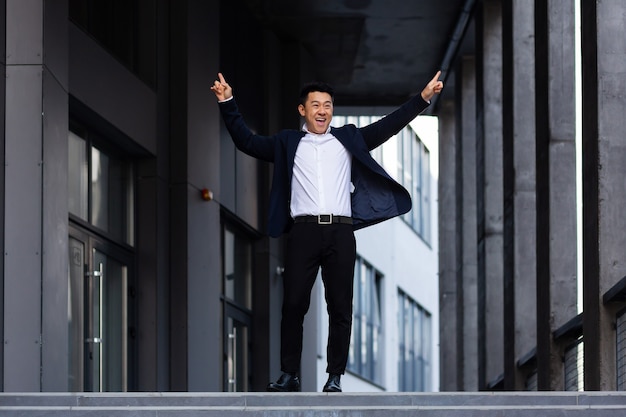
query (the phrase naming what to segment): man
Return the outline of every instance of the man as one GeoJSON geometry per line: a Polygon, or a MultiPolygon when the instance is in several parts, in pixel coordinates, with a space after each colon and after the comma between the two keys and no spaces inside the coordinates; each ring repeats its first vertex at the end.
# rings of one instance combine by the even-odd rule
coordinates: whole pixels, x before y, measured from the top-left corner
{"type": "Polygon", "coordinates": [[[327,372],[329,376],[323,392],[342,392],[340,379],[346,368],[351,332],[354,266],[356,254],[354,230],[368,226],[408,212],[411,207],[410,195],[377,164],[369,153],[402,129],[429,105],[430,99],[444,88],[439,71],[420,93],[388,116],[362,129],[349,124],[340,128],[330,127],[333,114],[334,91],[329,85],[322,83],[307,84],[302,88],[298,110],[304,121],[303,130],[283,130],[272,136],[255,135],[246,125],[233,97],[233,90],[220,72],[211,89],[216,95],[225,124],[237,148],[254,157],[274,163],[272,188],[270,193],[268,231],[273,238],[286,233],[281,330],[281,375],[277,381],[269,384],[266,390],[281,392],[300,391],[299,371],[302,349],[303,321],[310,304],[310,294],[320,267],[329,317],[329,334],[327,348],[327,372]]]}

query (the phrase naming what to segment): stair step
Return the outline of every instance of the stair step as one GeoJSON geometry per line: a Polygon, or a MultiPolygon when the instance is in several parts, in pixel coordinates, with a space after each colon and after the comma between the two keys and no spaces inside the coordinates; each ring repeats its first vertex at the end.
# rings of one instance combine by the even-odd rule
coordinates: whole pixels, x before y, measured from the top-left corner
{"type": "Polygon", "coordinates": [[[270,416],[285,417],[289,416],[316,417],[326,416],[391,417],[417,416],[424,417],[497,417],[576,416],[609,417],[626,415],[626,392],[489,392],[463,393],[292,393],[288,394],[268,393],[0,393],[0,416],[5,417],[122,417],[188,417],[205,416],[243,417],[270,416]]]}

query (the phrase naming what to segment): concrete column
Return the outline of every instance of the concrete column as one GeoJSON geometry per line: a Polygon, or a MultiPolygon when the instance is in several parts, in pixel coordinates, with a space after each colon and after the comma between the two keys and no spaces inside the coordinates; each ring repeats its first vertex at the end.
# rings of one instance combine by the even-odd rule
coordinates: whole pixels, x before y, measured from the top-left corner
{"type": "Polygon", "coordinates": [[[219,14],[215,6],[200,0],[188,0],[187,96],[187,142],[188,180],[186,185],[188,248],[187,257],[188,290],[188,368],[188,391],[219,391],[223,389],[222,379],[216,370],[223,368],[222,347],[214,342],[221,331],[222,304],[220,298],[222,291],[221,252],[213,249],[221,246],[220,204],[215,201],[208,203],[199,198],[199,190],[205,187],[219,195],[220,188],[219,181],[220,175],[219,148],[220,116],[215,104],[215,95],[206,88],[216,77],[206,69],[219,67],[219,14]],[[212,40],[212,45],[208,47],[207,40],[212,40]]]}
{"type": "Polygon", "coordinates": [[[4,18],[6,24],[6,69],[4,102],[11,104],[6,107],[4,131],[4,263],[3,274],[4,278],[3,391],[65,391],[68,383],[67,292],[68,249],[67,212],[67,158],[68,105],[67,92],[67,1],[49,5],[40,0],[7,0],[4,18]]]}
{"type": "Polygon", "coordinates": [[[476,155],[477,165],[478,277],[479,305],[479,331],[485,332],[479,335],[479,355],[481,359],[481,389],[493,384],[502,375],[504,362],[503,281],[503,209],[502,130],[502,10],[500,1],[485,0],[477,8],[477,49],[481,56],[477,58],[477,151],[476,155]]]}
{"type": "Polygon", "coordinates": [[[216,77],[206,69],[218,68],[219,50],[218,39],[219,13],[214,6],[199,0],[189,0],[185,2],[171,2],[173,43],[172,50],[172,80],[171,91],[172,107],[170,155],[172,167],[171,174],[171,277],[171,389],[191,391],[221,391],[223,358],[220,344],[214,341],[222,335],[221,268],[221,252],[217,249],[221,244],[220,208],[218,202],[205,202],[200,197],[200,189],[207,187],[218,197],[220,189],[219,175],[220,169],[219,151],[220,118],[213,93],[207,87],[216,77]]]}
{"type": "Polygon", "coordinates": [[[462,192],[462,253],[463,333],[463,373],[464,391],[478,391],[480,387],[478,383],[478,316],[477,263],[477,222],[476,199],[476,88],[475,57],[462,57],[461,64],[457,70],[460,74],[461,112],[460,150],[461,154],[462,192]]]}
{"type": "MultiPolygon", "coordinates": [[[[549,84],[550,146],[549,152],[550,166],[550,255],[550,324],[552,332],[561,327],[577,315],[578,284],[577,279],[577,217],[576,196],[577,192],[576,169],[575,54],[575,24],[574,1],[550,0],[549,5],[549,35],[550,55],[548,59],[549,65],[549,84]]],[[[544,389],[555,390],[564,389],[562,351],[554,345],[552,336],[550,338],[552,345],[550,356],[551,377],[549,386],[544,389]]]]}
{"type": "Polygon", "coordinates": [[[136,220],[137,239],[136,246],[143,249],[137,253],[137,286],[140,292],[137,326],[143,334],[150,335],[138,339],[138,378],[138,391],[168,391],[170,386],[170,372],[169,313],[171,308],[169,296],[170,245],[169,224],[169,142],[170,126],[169,107],[169,88],[170,78],[169,67],[170,49],[169,0],[157,0],[157,69],[157,83],[158,87],[156,96],[155,139],[156,158],[137,160],[137,169],[136,212],[141,214],[136,220]]]}
{"type": "Polygon", "coordinates": [[[535,310],[535,238],[534,151],[534,95],[528,92],[534,90],[534,74],[533,9],[529,3],[511,0],[503,2],[503,168],[504,216],[503,220],[504,280],[504,319],[505,323],[504,368],[504,390],[523,389],[525,377],[518,371],[517,361],[535,346],[535,310]]]}
{"type": "Polygon", "coordinates": [[[626,45],[622,31],[626,23],[626,4],[618,0],[608,0],[599,2],[582,0],[581,4],[583,100],[583,222],[583,249],[584,307],[583,322],[585,363],[584,372],[586,390],[612,390],[616,388],[615,356],[615,307],[601,305],[601,296],[626,274],[626,264],[623,256],[626,251],[626,216],[623,211],[626,206],[626,189],[624,185],[624,165],[626,161],[626,142],[624,138],[624,126],[626,83],[626,45]]]}
{"type": "Polygon", "coordinates": [[[564,376],[562,358],[564,347],[555,345],[552,333],[577,315],[576,210],[575,93],[574,66],[575,57],[574,42],[574,1],[535,1],[536,52],[535,57],[536,79],[536,97],[537,233],[537,365],[539,390],[562,390],[564,386],[564,376]]]}
{"type": "Polygon", "coordinates": [[[441,100],[439,114],[439,174],[438,189],[439,201],[438,208],[439,230],[439,247],[446,249],[440,251],[439,255],[440,333],[440,391],[457,391],[462,389],[460,381],[462,376],[460,363],[461,353],[458,348],[458,334],[461,330],[462,323],[458,323],[459,294],[461,289],[457,288],[458,264],[459,255],[457,248],[460,234],[457,216],[456,157],[458,151],[456,147],[456,124],[453,100],[441,100]]]}

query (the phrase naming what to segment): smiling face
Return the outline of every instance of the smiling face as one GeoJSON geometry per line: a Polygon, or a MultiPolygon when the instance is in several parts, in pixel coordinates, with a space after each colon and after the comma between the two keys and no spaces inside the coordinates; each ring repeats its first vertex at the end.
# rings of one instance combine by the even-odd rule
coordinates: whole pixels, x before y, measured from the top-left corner
{"type": "Polygon", "coordinates": [[[308,93],[305,103],[298,106],[298,109],[301,116],[304,117],[306,126],[309,132],[317,134],[321,134],[326,133],[331,121],[333,113],[333,102],[330,94],[323,92],[313,91],[308,93]]]}

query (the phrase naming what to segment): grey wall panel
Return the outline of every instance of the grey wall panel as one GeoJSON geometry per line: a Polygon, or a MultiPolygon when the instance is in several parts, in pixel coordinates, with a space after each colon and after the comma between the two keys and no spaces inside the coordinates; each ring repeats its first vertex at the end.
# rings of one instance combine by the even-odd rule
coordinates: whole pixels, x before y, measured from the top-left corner
{"type": "MultiPolygon", "coordinates": [[[[155,391],[165,391],[169,389],[169,348],[169,321],[170,303],[168,287],[170,283],[170,260],[168,254],[170,242],[169,227],[169,155],[168,151],[170,134],[169,105],[169,90],[170,76],[169,67],[170,51],[169,0],[157,0],[158,19],[157,42],[158,46],[157,55],[158,114],[157,121],[157,157],[155,161],[155,195],[153,200],[148,200],[149,205],[154,200],[155,204],[152,209],[155,219],[155,235],[154,247],[140,252],[154,258],[156,273],[152,279],[156,280],[156,303],[157,309],[156,316],[149,319],[156,320],[156,334],[153,339],[148,338],[146,342],[156,344],[157,355],[156,366],[157,379],[150,380],[148,384],[156,384],[155,391]]],[[[144,390],[144,385],[140,366],[139,389],[144,390]]],[[[143,214],[143,210],[138,208],[138,212],[143,214]]],[[[138,226],[139,237],[142,231],[138,226]]],[[[153,378],[150,370],[148,370],[149,376],[153,378]]],[[[141,189],[140,183],[137,191],[141,189]]],[[[151,232],[147,232],[151,237],[151,232]]]]}
{"type": "Polygon", "coordinates": [[[187,233],[188,243],[188,286],[187,290],[188,304],[188,391],[223,391],[222,368],[223,364],[222,355],[222,316],[223,305],[220,298],[222,293],[220,206],[214,202],[207,203],[199,198],[198,191],[193,187],[188,187],[188,212],[189,220],[187,233]]]}
{"type": "MultiPolygon", "coordinates": [[[[5,158],[5,100],[3,99],[5,96],[6,68],[4,64],[0,64],[0,156],[0,160],[4,162],[5,158]]],[[[0,259],[0,375],[4,375],[4,366],[2,358],[4,358],[4,266],[4,255],[0,259]]],[[[0,201],[2,202],[0,205],[0,253],[5,254],[4,245],[4,215],[5,209],[4,205],[5,197],[5,171],[0,168],[0,201]]],[[[4,45],[3,38],[4,31],[0,31],[0,45],[4,45]]],[[[4,391],[3,384],[3,378],[0,378],[0,391],[4,391]]],[[[4,23],[3,16],[0,16],[0,25],[4,23]]],[[[0,1],[0,9],[4,10],[3,5],[0,1]]],[[[0,54],[3,59],[5,54],[0,54]]]]}
{"type": "Polygon", "coordinates": [[[187,10],[188,30],[187,59],[187,164],[188,185],[187,192],[188,292],[188,358],[190,366],[188,372],[188,391],[219,391],[223,389],[221,368],[223,364],[221,340],[222,334],[222,304],[220,298],[222,292],[221,265],[221,239],[220,206],[214,201],[208,203],[200,199],[199,189],[205,187],[210,188],[219,196],[220,176],[220,142],[219,138],[220,118],[214,95],[208,88],[215,77],[219,61],[219,10],[205,1],[188,1],[187,10]]]}
{"type": "Polygon", "coordinates": [[[236,183],[237,153],[241,152],[237,150],[230,136],[225,127],[222,127],[220,133],[220,165],[221,169],[220,174],[220,192],[215,196],[221,204],[232,212],[236,212],[236,183]]]}
{"type": "Polygon", "coordinates": [[[6,77],[6,102],[12,104],[6,108],[5,177],[5,283],[4,383],[4,391],[40,391],[41,284],[42,186],[42,145],[41,140],[42,124],[41,120],[42,106],[42,69],[40,65],[8,66],[6,77]]]}
{"type": "Polygon", "coordinates": [[[42,333],[43,337],[42,354],[42,390],[47,392],[56,391],[66,391],[68,387],[68,326],[67,322],[68,300],[68,195],[67,177],[68,155],[67,145],[68,129],[68,97],[67,92],[54,76],[47,71],[43,72],[43,180],[42,243],[43,247],[42,262],[42,333]]]}
{"type": "MultiPolygon", "coordinates": [[[[137,202],[137,228],[139,232],[137,238],[137,246],[141,249],[137,257],[137,280],[139,292],[138,326],[140,337],[138,338],[139,348],[138,363],[139,373],[138,390],[143,391],[157,391],[157,352],[160,347],[155,341],[158,333],[157,327],[158,323],[157,316],[158,312],[157,297],[157,277],[159,273],[158,267],[155,257],[157,250],[159,225],[156,211],[157,203],[157,179],[143,170],[147,167],[141,166],[136,192],[137,202]]],[[[144,165],[154,165],[148,163],[144,165]]]]}
{"type": "Polygon", "coordinates": [[[6,31],[7,35],[6,50],[6,65],[42,63],[43,59],[43,1],[39,0],[6,0],[6,31]]]}
{"type": "Polygon", "coordinates": [[[170,184],[170,244],[169,249],[170,267],[168,271],[170,275],[169,300],[171,305],[169,321],[170,325],[170,344],[169,348],[170,358],[169,368],[170,378],[170,389],[176,391],[187,391],[187,372],[188,360],[187,347],[189,342],[187,324],[187,257],[187,218],[186,205],[174,202],[186,201],[188,191],[184,185],[170,184]]]}
{"type": "Polygon", "coordinates": [[[155,154],[156,148],[157,106],[156,94],[152,89],[142,82],[82,31],[70,23],[69,28],[69,76],[70,94],[97,113],[148,151],[155,154]]]}
{"type": "MultiPolygon", "coordinates": [[[[6,0],[0,0],[0,160],[4,162],[5,136],[5,101],[6,65],[5,67],[6,57],[5,51],[6,45],[6,0]]],[[[4,375],[4,366],[2,358],[4,358],[4,261],[4,255],[0,260],[0,375],[4,375]]],[[[0,253],[4,254],[4,224],[5,178],[5,174],[4,170],[0,170],[0,207],[0,253]]],[[[0,391],[4,391],[3,384],[3,378],[0,378],[0,391]]]]}
{"type": "Polygon", "coordinates": [[[68,56],[69,52],[68,43],[69,8],[67,0],[56,0],[53,2],[45,2],[44,13],[43,33],[44,43],[44,64],[60,84],[64,90],[68,91],[68,56]]]}

